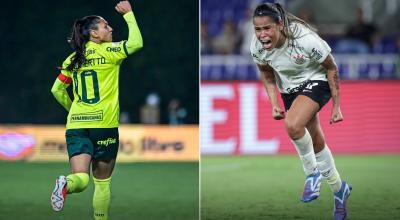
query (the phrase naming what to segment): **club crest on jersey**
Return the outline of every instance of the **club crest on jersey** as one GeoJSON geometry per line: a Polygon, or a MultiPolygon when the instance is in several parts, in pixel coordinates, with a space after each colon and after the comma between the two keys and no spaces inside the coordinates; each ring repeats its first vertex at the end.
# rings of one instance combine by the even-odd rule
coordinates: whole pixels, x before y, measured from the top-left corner
{"type": "Polygon", "coordinates": [[[306,61],[305,56],[302,54],[297,54],[291,57],[293,58],[295,63],[299,65],[304,64],[306,61]]]}

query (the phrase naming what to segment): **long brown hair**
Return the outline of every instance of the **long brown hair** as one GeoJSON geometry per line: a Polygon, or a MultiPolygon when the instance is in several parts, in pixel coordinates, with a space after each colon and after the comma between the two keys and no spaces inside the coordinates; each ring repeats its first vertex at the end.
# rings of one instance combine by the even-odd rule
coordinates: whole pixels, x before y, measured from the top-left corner
{"type": "Polygon", "coordinates": [[[296,24],[293,29],[293,31],[290,27],[292,23],[298,23],[303,25],[315,33],[317,30],[308,24],[308,23],[301,19],[291,13],[287,12],[279,3],[264,3],[262,4],[257,6],[254,12],[253,18],[256,17],[268,16],[272,18],[276,24],[282,21],[283,21],[284,27],[283,31],[282,31],[284,36],[290,40],[293,40],[299,37],[299,28],[296,24]]]}
{"type": "Polygon", "coordinates": [[[66,70],[72,71],[80,68],[86,60],[85,55],[85,47],[86,43],[90,40],[90,31],[98,29],[97,25],[101,17],[96,15],[87,16],[82,18],[75,21],[73,26],[71,35],[68,41],[75,52],[75,55],[71,59],[71,63],[67,66],[66,70]]]}

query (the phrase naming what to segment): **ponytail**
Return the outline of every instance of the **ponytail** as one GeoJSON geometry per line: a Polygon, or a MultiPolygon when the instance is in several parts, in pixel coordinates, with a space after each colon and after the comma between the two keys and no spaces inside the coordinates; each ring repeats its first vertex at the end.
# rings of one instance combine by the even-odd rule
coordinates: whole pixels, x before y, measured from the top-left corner
{"type": "Polygon", "coordinates": [[[86,16],[85,18],[79,19],[75,21],[73,26],[71,35],[68,41],[75,52],[75,55],[71,59],[71,63],[65,68],[69,71],[72,71],[78,69],[83,65],[86,60],[85,55],[85,47],[86,43],[90,40],[90,30],[97,30],[97,24],[100,17],[98,16],[86,16]]]}

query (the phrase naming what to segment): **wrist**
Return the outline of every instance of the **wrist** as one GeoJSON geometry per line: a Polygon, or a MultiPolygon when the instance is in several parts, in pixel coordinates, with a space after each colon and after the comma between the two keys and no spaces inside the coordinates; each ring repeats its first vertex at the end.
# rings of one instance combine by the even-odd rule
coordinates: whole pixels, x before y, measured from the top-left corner
{"type": "Polygon", "coordinates": [[[123,14],[124,18],[125,16],[129,16],[129,14],[133,13],[131,9],[130,11],[124,12],[123,14]]]}

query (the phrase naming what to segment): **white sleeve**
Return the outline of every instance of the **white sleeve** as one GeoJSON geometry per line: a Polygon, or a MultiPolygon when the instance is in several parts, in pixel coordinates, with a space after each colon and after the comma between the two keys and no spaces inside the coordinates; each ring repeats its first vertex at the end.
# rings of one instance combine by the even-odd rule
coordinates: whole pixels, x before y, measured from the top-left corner
{"type": "Polygon", "coordinates": [[[311,33],[304,36],[305,50],[307,54],[309,54],[310,59],[319,62],[317,63],[322,63],[330,53],[331,49],[327,43],[315,33],[311,33]]]}
{"type": "Polygon", "coordinates": [[[261,56],[260,49],[262,49],[263,48],[258,48],[257,45],[258,40],[254,34],[250,47],[250,49],[251,55],[253,59],[253,61],[257,64],[262,65],[266,65],[267,64],[262,61],[261,56]]]}

